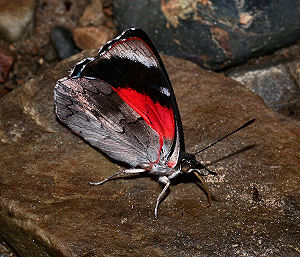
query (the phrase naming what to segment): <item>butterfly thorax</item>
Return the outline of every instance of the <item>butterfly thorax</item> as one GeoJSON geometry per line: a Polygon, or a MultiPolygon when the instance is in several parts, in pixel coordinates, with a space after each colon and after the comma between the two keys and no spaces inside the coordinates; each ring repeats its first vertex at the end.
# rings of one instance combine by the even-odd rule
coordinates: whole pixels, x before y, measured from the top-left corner
{"type": "Polygon", "coordinates": [[[166,176],[170,179],[172,179],[183,173],[190,173],[195,171],[204,176],[208,175],[209,171],[199,162],[198,162],[193,154],[189,154],[184,152],[181,156],[183,157],[178,160],[178,161],[176,166],[172,167],[170,167],[165,163],[160,162],[156,163],[147,164],[141,165],[139,166],[146,170],[151,174],[159,176],[166,176]]]}
{"type": "Polygon", "coordinates": [[[164,164],[160,162],[156,163],[153,163],[145,165],[138,165],[147,171],[151,174],[159,176],[168,176],[174,173],[177,169],[178,168],[174,168],[170,167],[166,164],[164,164]]]}

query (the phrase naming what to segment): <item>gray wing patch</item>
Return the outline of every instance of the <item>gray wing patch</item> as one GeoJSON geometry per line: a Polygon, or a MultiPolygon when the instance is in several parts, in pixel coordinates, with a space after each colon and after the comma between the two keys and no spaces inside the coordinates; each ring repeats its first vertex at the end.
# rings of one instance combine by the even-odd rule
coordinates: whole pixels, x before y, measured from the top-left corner
{"type": "Polygon", "coordinates": [[[127,163],[133,167],[137,167],[139,164],[155,162],[159,155],[160,147],[159,136],[131,107],[122,100],[109,84],[101,80],[92,78],[71,78],[67,77],[58,81],[55,87],[55,109],[57,117],[71,129],[72,131],[81,136],[88,142],[102,151],[112,158],[127,163]]]}

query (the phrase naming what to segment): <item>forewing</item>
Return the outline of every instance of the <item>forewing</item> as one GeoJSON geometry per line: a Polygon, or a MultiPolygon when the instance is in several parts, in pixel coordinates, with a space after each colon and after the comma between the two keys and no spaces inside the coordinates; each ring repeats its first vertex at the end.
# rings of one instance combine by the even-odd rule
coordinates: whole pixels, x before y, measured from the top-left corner
{"type": "Polygon", "coordinates": [[[75,66],[70,77],[76,77],[97,78],[102,80],[109,84],[122,100],[128,104],[135,112],[139,114],[152,129],[156,131],[159,136],[159,146],[156,150],[155,156],[159,158],[155,161],[166,162],[171,166],[176,165],[180,151],[184,151],[184,142],[181,121],[174,93],[169,78],[158,53],[148,37],[142,30],[136,29],[129,29],[113,40],[109,42],[99,51],[99,55],[94,58],[84,60],[75,66]]]}
{"type": "Polygon", "coordinates": [[[57,117],[73,131],[84,138],[88,142],[102,151],[114,159],[128,163],[131,167],[136,167],[139,165],[152,163],[156,161],[159,147],[160,147],[158,134],[145,122],[146,121],[126,103],[122,100],[115,90],[106,82],[101,79],[80,77],[74,78],[68,77],[58,81],[55,88],[55,108],[57,117]]]}

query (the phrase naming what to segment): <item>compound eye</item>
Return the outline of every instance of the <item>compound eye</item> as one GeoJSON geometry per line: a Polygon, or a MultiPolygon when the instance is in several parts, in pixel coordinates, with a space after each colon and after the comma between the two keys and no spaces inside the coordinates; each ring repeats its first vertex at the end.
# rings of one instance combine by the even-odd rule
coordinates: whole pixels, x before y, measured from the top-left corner
{"type": "Polygon", "coordinates": [[[190,172],[188,171],[191,169],[190,165],[187,161],[183,160],[181,164],[181,171],[184,173],[190,172]]]}

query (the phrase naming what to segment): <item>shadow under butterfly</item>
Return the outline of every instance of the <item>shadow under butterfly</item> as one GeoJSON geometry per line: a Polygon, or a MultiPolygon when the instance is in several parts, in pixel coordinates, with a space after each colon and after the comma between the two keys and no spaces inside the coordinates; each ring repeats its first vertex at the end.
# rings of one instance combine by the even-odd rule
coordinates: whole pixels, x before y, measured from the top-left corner
{"type": "Polygon", "coordinates": [[[120,171],[99,182],[91,182],[92,185],[100,185],[115,177],[124,173],[129,174],[146,173],[158,176],[158,182],[165,185],[157,199],[154,211],[155,218],[157,217],[159,204],[168,189],[172,179],[183,173],[194,173],[202,183],[207,192],[209,205],[211,204],[211,198],[206,184],[202,177],[210,174],[217,175],[196,160],[195,155],[254,122],[254,118],[237,129],[216,141],[195,154],[186,153],[182,125],[180,115],[171,83],[159,54],[146,34],[140,29],[131,28],[125,31],[120,35],[103,46],[95,58],[87,58],[77,63],[68,76],[58,80],[54,90],[55,110],[58,119],[68,126],[71,130],[83,138],[88,142],[115,160],[127,163],[131,168],[120,171]]]}

